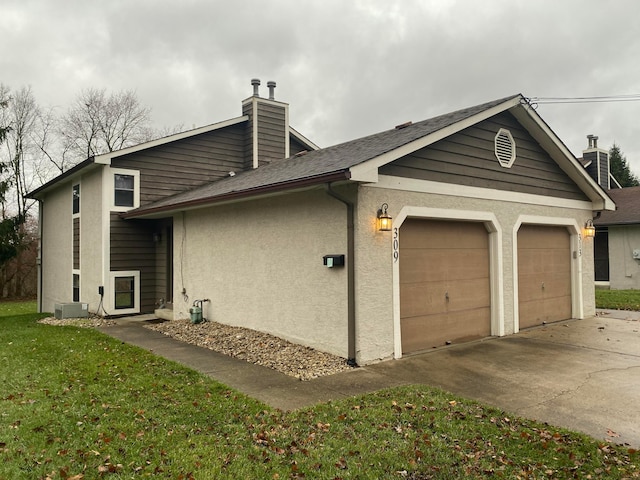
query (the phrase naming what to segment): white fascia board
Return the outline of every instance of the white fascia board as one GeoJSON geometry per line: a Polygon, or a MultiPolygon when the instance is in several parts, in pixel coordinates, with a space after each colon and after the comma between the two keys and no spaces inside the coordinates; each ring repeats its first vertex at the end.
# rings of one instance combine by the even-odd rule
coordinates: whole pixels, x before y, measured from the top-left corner
{"type": "Polygon", "coordinates": [[[114,158],[170,143],[176,141],[238,124],[248,120],[248,116],[242,116],[213,124],[182,132],[146,142],[119,150],[95,156],[93,162],[109,165],[112,158],[114,158]]]}
{"type": "Polygon", "coordinates": [[[592,202],[516,192],[453,184],[417,179],[393,176],[380,175],[377,183],[366,184],[367,187],[391,189],[423,193],[488,200],[510,202],[552,207],[558,207],[581,210],[594,210],[592,202]]]}
{"type": "Polygon", "coordinates": [[[371,171],[387,164],[450,136],[500,113],[520,104],[522,99],[521,95],[513,98],[493,107],[455,123],[384,154],[350,168],[351,176],[351,180],[370,182],[373,177],[371,171]]]}
{"type": "Polygon", "coordinates": [[[590,177],[586,170],[551,129],[535,111],[532,107],[520,103],[519,106],[510,110],[516,119],[526,128],[529,133],[554,160],[559,166],[581,189],[591,200],[595,210],[615,210],[615,204],[602,188],[590,177]]]}

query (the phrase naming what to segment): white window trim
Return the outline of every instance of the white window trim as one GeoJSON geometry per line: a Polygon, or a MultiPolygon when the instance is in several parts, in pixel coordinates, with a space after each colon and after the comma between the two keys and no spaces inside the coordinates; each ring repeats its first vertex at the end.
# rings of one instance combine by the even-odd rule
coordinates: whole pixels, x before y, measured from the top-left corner
{"type": "Polygon", "coordinates": [[[110,297],[109,303],[110,307],[109,313],[113,315],[123,315],[140,313],[140,271],[110,271],[109,275],[110,297]],[[134,308],[124,309],[115,309],[115,281],[117,277],[134,277],[134,308]]]}
{"type": "Polygon", "coordinates": [[[110,197],[110,210],[116,212],[124,212],[140,207],[140,172],[136,170],[123,169],[117,168],[108,168],[108,190],[110,197]],[[125,175],[129,175],[134,177],[134,205],[130,207],[128,206],[115,206],[115,183],[114,178],[116,174],[125,175]]]}

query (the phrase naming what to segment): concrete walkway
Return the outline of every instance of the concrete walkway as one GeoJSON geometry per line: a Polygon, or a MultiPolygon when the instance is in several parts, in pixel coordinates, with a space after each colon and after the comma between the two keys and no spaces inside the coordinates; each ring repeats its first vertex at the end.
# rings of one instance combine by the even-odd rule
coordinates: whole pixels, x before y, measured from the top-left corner
{"type": "Polygon", "coordinates": [[[411,384],[427,384],[503,409],[514,414],[583,432],[602,440],[628,444],[640,449],[640,312],[599,311],[598,316],[583,320],[572,320],[529,330],[503,338],[490,338],[480,341],[438,349],[424,354],[379,363],[310,381],[303,382],[271,370],[175,340],[163,334],[143,327],[144,321],[154,317],[135,317],[121,320],[117,326],[103,327],[102,331],[112,336],[193,368],[227,385],[277,408],[289,410],[390,387],[411,384]]]}

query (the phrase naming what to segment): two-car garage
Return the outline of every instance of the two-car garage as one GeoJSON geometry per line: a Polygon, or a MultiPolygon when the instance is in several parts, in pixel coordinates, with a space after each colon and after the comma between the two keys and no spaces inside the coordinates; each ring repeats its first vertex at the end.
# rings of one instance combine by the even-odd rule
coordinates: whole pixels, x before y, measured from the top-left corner
{"type": "MultiPolygon", "coordinates": [[[[403,354],[418,352],[451,343],[458,343],[492,335],[492,291],[491,272],[492,264],[489,232],[483,221],[451,221],[436,219],[406,218],[400,229],[399,256],[400,329],[403,354]]],[[[565,226],[525,225],[520,226],[517,232],[517,292],[520,329],[572,317],[571,282],[571,248],[569,232],[565,226]]]]}

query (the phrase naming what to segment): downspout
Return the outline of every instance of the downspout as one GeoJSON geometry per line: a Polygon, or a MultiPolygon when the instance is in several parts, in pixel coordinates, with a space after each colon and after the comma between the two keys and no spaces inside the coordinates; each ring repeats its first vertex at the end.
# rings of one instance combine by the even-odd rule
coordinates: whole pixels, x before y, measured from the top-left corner
{"type": "Polygon", "coordinates": [[[357,366],[356,357],[356,320],[355,289],[355,236],[354,219],[355,203],[341,196],[332,189],[331,183],[326,183],[326,190],[327,194],[345,204],[347,208],[347,257],[348,261],[347,265],[348,287],[348,353],[347,364],[351,366],[357,366]]]}
{"type": "Polygon", "coordinates": [[[43,269],[44,243],[43,239],[44,231],[44,215],[43,211],[44,203],[42,200],[38,200],[39,232],[39,250],[37,260],[38,289],[37,293],[38,299],[38,313],[43,313],[43,269]]]}

